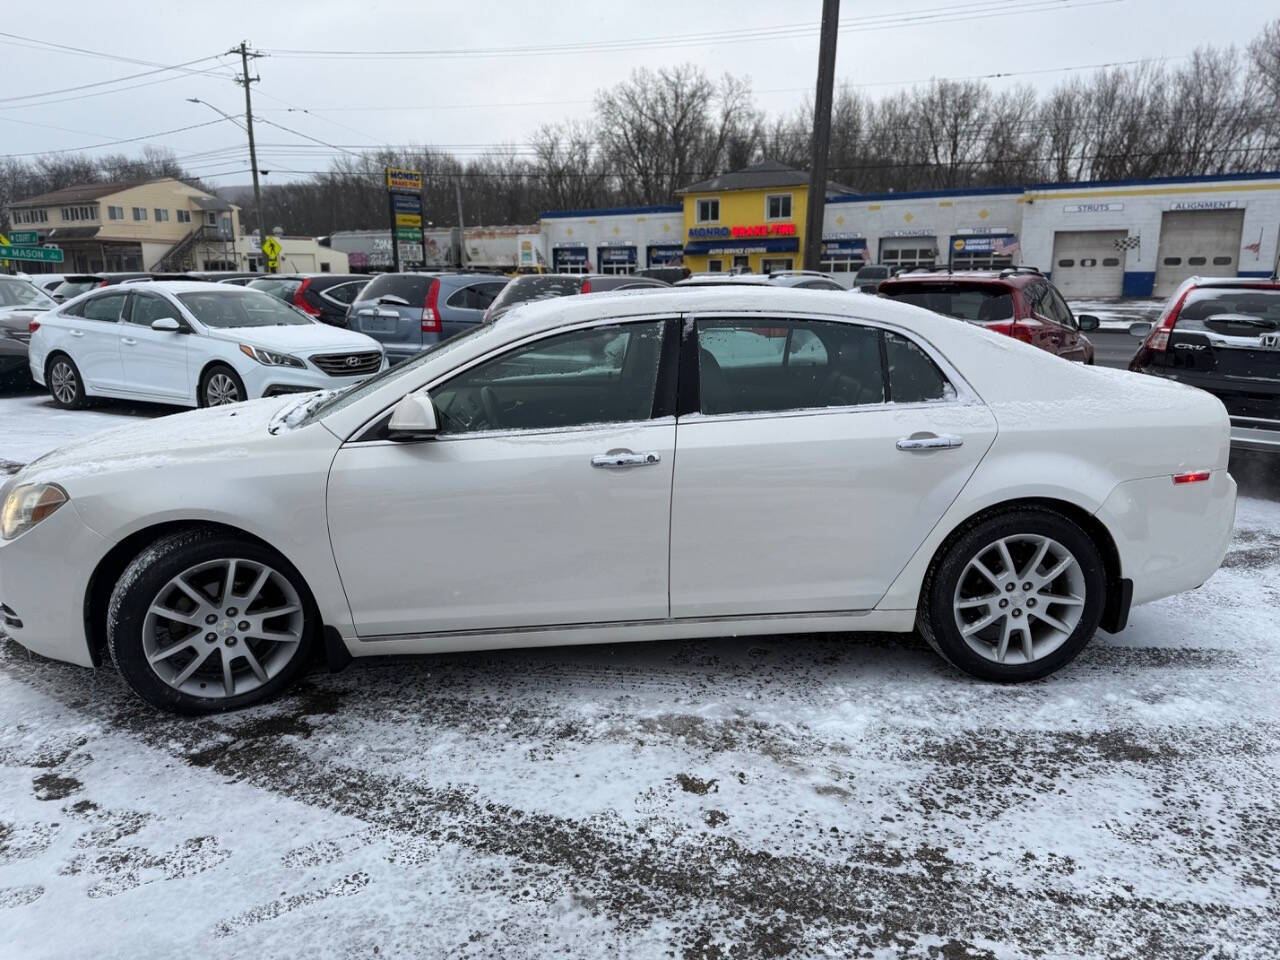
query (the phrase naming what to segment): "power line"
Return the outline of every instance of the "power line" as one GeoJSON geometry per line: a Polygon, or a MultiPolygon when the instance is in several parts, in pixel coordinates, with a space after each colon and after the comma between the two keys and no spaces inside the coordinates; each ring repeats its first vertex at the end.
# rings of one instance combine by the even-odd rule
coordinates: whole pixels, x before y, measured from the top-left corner
{"type": "Polygon", "coordinates": [[[184,67],[217,59],[220,55],[213,55],[192,60],[179,64],[161,67],[117,78],[36,93],[0,98],[0,103],[10,103],[16,101],[37,99],[66,93],[112,85],[146,76],[150,76],[158,73],[174,71],[184,67]]]}
{"type": "MultiPolygon", "coordinates": [[[[64,148],[53,152],[64,153],[80,152],[148,140],[209,126],[225,122],[223,118],[140,136],[115,140],[73,148],[64,148]]],[[[0,159],[21,158],[46,154],[52,151],[31,151],[33,152],[0,154],[0,159]]]]}
{"type": "MultiPolygon", "coordinates": [[[[188,78],[189,74],[184,73],[173,76],[168,76],[112,89],[49,100],[0,106],[0,110],[7,111],[44,107],[62,103],[85,100],[141,88],[188,78]]],[[[231,74],[226,74],[220,69],[211,69],[196,72],[200,75],[214,75],[230,78],[231,74]]]]}

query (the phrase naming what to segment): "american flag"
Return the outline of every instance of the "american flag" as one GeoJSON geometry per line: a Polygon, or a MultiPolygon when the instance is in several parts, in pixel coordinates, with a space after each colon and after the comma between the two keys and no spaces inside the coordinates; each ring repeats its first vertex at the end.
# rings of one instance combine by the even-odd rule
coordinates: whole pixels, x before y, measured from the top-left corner
{"type": "Polygon", "coordinates": [[[1245,245],[1244,250],[1258,254],[1260,251],[1261,241],[1260,241],[1245,245]]]}
{"type": "Polygon", "coordinates": [[[1015,260],[1020,257],[1020,242],[1015,238],[995,237],[992,242],[992,254],[998,256],[1007,256],[1015,260]]]}

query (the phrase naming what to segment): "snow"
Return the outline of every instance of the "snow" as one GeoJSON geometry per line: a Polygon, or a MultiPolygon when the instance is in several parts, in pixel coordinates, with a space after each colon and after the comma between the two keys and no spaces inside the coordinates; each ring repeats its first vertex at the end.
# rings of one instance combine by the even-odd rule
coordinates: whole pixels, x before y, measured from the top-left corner
{"type": "Polygon", "coordinates": [[[1074,315],[1091,314],[1099,318],[1101,330],[1126,331],[1133,322],[1154,322],[1166,302],[1162,297],[1158,299],[1074,299],[1069,301],[1069,305],[1074,315]]]}
{"type": "Polygon", "coordinates": [[[111,404],[85,410],[61,410],[45,391],[19,393],[0,393],[0,476],[67,443],[106,429],[137,422],[160,413],[172,412],[173,408],[144,404],[111,404]]]}

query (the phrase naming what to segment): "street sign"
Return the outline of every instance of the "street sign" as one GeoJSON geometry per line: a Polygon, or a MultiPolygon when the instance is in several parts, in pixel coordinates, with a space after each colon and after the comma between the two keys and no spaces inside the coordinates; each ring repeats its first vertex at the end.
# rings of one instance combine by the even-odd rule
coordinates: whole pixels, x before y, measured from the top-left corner
{"type": "Polygon", "coordinates": [[[274,260],[278,259],[281,249],[281,245],[278,239],[273,236],[268,236],[261,242],[261,249],[265,257],[269,260],[274,260]]]}
{"type": "Polygon", "coordinates": [[[16,245],[38,245],[38,235],[36,231],[12,231],[9,237],[9,243],[16,245]]]}
{"type": "Polygon", "coordinates": [[[422,172],[411,169],[388,167],[385,170],[388,189],[392,191],[403,191],[413,193],[420,193],[422,189],[422,172]]]}
{"type": "Polygon", "coordinates": [[[12,246],[0,246],[0,259],[58,263],[64,262],[64,254],[62,249],[55,247],[10,245],[12,246]]]}

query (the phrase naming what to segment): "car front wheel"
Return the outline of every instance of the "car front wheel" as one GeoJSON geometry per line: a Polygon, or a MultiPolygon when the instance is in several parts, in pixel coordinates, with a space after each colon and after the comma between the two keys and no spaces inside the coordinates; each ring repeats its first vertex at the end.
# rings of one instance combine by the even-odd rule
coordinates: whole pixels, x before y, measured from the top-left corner
{"type": "Polygon", "coordinates": [[[1072,520],[1046,508],[1022,508],[988,517],[963,532],[950,543],[925,579],[918,620],[922,634],[954,666],[980,679],[1002,682],[1026,681],[1047,676],[1073,660],[1095,633],[1105,604],[1106,576],[1102,557],[1091,537],[1072,520]]]}
{"type": "Polygon", "coordinates": [[[143,551],[122,573],[108,606],[107,638],[112,660],[135,692],[154,706],[179,713],[194,715],[232,710],[268,700],[292,683],[304,668],[317,630],[318,614],[299,573],[281,557],[264,546],[216,531],[192,530],[165,537],[143,551]]]}
{"type": "Polygon", "coordinates": [[[210,407],[238,403],[248,398],[242,379],[231,367],[221,364],[217,364],[209,369],[202,378],[199,401],[201,406],[210,407]]]}

